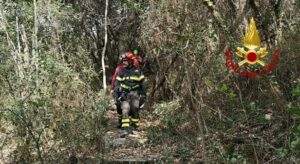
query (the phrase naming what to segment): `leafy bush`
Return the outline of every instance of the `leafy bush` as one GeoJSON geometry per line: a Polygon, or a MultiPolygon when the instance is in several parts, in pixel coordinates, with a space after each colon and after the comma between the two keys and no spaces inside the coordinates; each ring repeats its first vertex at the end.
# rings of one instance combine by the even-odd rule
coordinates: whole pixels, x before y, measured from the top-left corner
{"type": "Polygon", "coordinates": [[[300,154],[300,102],[299,104],[300,96],[300,83],[298,83],[295,88],[294,88],[292,92],[296,102],[291,104],[290,103],[289,111],[295,118],[296,123],[295,126],[294,132],[293,134],[294,138],[291,143],[291,147],[294,155],[299,156],[300,154]]]}
{"type": "MultiPolygon", "coordinates": [[[[78,78],[78,74],[50,57],[43,61],[39,76],[42,83],[34,89],[28,91],[32,94],[25,100],[21,100],[12,97],[7,101],[1,105],[2,110],[6,121],[11,123],[14,127],[14,140],[19,141],[13,159],[20,160],[30,161],[43,158],[44,159],[64,158],[71,152],[88,154],[91,150],[102,149],[102,142],[103,128],[106,123],[104,115],[108,106],[108,101],[103,92],[96,96],[87,86],[83,81],[78,78]]],[[[15,84],[9,84],[15,86],[15,84]]]]}
{"type": "MultiPolygon", "coordinates": [[[[7,53],[0,56],[1,63],[0,78],[0,104],[1,122],[9,127],[0,127],[6,129],[6,140],[11,141],[5,143],[14,147],[13,152],[10,154],[15,161],[11,162],[25,162],[44,161],[56,159],[65,159],[70,155],[85,156],[92,154],[101,154],[104,148],[102,139],[104,126],[108,123],[104,118],[104,114],[108,106],[108,100],[103,90],[98,94],[91,88],[91,84],[97,78],[92,61],[88,56],[89,51],[85,49],[85,45],[77,42],[82,39],[76,30],[79,22],[72,16],[76,15],[75,10],[71,10],[59,2],[49,3],[45,1],[19,2],[6,1],[0,5],[1,9],[1,25],[4,21],[6,26],[1,26],[0,33],[7,34],[0,38],[0,51],[7,53]]],[[[3,145],[3,149],[7,148],[3,145]]]]}
{"type": "Polygon", "coordinates": [[[184,146],[181,146],[177,148],[176,153],[180,159],[184,160],[185,161],[192,157],[192,152],[188,147],[184,146]]]}

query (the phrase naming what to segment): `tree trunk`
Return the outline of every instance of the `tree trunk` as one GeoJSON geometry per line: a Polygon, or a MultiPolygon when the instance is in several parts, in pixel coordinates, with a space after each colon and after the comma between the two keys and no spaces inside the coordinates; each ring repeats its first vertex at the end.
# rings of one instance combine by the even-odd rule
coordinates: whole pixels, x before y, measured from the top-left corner
{"type": "Polygon", "coordinates": [[[105,30],[104,45],[102,52],[101,60],[103,73],[103,88],[105,92],[107,90],[106,77],[105,59],[105,55],[107,43],[108,37],[107,26],[108,22],[107,24],[108,7],[109,0],[106,0],[105,14],[104,21],[105,30]]]}
{"type": "Polygon", "coordinates": [[[32,53],[33,63],[34,61],[36,71],[39,72],[37,71],[38,69],[38,54],[36,53],[38,45],[37,37],[38,27],[37,12],[37,5],[36,0],[33,0],[34,10],[34,25],[33,29],[32,44],[32,53]]]}

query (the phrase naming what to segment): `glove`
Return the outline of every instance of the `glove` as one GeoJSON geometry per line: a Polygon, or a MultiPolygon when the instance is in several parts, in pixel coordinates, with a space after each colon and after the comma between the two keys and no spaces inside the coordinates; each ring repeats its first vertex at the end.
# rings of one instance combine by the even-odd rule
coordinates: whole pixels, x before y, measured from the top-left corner
{"type": "Polygon", "coordinates": [[[121,92],[118,98],[116,99],[119,101],[123,101],[126,95],[125,96],[125,92],[121,92]]]}

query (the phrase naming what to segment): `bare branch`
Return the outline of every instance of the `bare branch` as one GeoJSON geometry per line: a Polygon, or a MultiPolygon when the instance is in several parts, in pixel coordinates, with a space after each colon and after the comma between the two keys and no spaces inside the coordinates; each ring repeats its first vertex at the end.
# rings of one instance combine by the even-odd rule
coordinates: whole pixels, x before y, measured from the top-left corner
{"type": "Polygon", "coordinates": [[[106,91],[107,90],[106,77],[105,59],[105,55],[107,43],[108,37],[108,29],[107,31],[108,21],[107,23],[108,15],[107,17],[108,13],[108,10],[109,0],[106,0],[105,11],[104,23],[105,25],[105,33],[104,42],[104,46],[102,50],[102,55],[101,59],[103,75],[103,89],[106,91]]]}

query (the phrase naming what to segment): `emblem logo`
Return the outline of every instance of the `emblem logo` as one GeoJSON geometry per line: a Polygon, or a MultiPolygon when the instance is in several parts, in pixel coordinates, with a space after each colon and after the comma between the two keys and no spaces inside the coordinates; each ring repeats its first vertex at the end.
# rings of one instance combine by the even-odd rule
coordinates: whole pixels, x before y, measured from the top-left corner
{"type": "Polygon", "coordinates": [[[238,64],[234,63],[233,58],[233,52],[232,52],[229,47],[225,53],[226,59],[226,65],[227,67],[230,71],[240,75],[240,76],[250,78],[255,78],[255,77],[269,74],[274,70],[277,65],[279,61],[280,51],[279,49],[275,50],[275,51],[272,56],[271,62],[267,64],[265,64],[263,60],[264,58],[268,53],[267,48],[265,47],[261,47],[261,41],[260,39],[258,30],[257,30],[255,22],[253,18],[252,17],[246,31],[245,35],[242,40],[243,43],[243,47],[237,47],[236,55],[242,59],[238,64]],[[240,68],[245,65],[258,65],[263,66],[259,69],[257,69],[253,71],[251,71],[240,68]]]}

